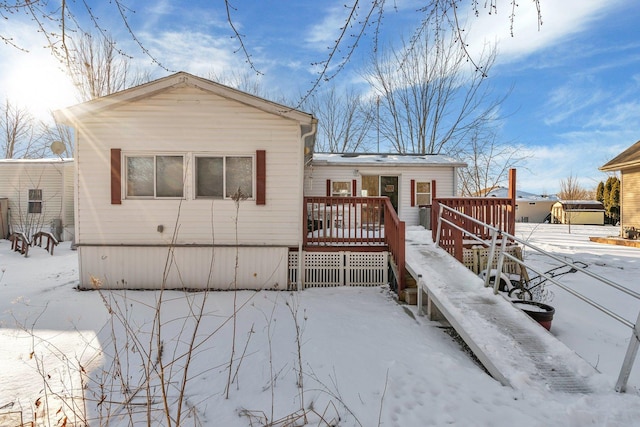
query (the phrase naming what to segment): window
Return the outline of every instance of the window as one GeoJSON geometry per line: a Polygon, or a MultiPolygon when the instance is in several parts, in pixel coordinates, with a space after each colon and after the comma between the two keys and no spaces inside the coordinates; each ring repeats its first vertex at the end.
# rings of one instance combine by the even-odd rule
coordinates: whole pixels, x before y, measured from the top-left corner
{"type": "Polygon", "coordinates": [[[147,156],[127,156],[126,161],[126,195],[130,198],[181,198],[184,194],[184,159],[182,155],[149,155],[147,156]]]}
{"type": "Polygon", "coordinates": [[[415,192],[416,196],[416,201],[418,206],[429,205],[432,203],[431,198],[431,182],[416,182],[415,192]]]}
{"type": "Polygon", "coordinates": [[[351,196],[351,182],[341,181],[332,181],[331,185],[332,191],[332,196],[337,197],[341,197],[345,196],[346,197],[351,196]]]}
{"type": "Polygon", "coordinates": [[[42,189],[28,189],[28,213],[42,213],[42,189]]]}
{"type": "Polygon", "coordinates": [[[196,181],[195,185],[196,193],[196,198],[232,198],[239,192],[243,198],[253,198],[253,157],[249,156],[220,156],[218,157],[196,157],[196,181]]]}

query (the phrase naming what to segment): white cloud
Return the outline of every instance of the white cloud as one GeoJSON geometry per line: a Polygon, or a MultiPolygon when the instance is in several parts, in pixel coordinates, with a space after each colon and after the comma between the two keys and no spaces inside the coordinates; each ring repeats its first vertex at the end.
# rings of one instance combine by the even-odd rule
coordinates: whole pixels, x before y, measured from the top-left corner
{"type": "Polygon", "coordinates": [[[554,193],[559,190],[561,181],[571,175],[577,178],[578,182],[586,189],[592,189],[596,187],[598,182],[606,180],[607,175],[597,169],[637,141],[638,137],[637,133],[630,130],[620,130],[605,132],[600,131],[594,132],[581,131],[557,135],[554,141],[549,141],[547,145],[529,146],[522,149],[523,154],[528,157],[518,169],[517,175],[518,179],[517,185],[519,189],[537,194],[548,193],[554,193]]]}
{"type": "Polygon", "coordinates": [[[511,37],[510,19],[511,9],[511,1],[498,1],[499,8],[498,12],[490,15],[482,9],[479,17],[470,17],[469,22],[471,27],[468,33],[467,41],[472,54],[478,52],[485,43],[481,41],[498,42],[500,52],[499,61],[504,62],[509,62],[521,59],[535,52],[555,46],[563,39],[573,34],[583,31],[596,20],[605,17],[607,9],[612,9],[625,0],[564,0],[560,1],[541,2],[542,25],[538,29],[538,14],[534,1],[518,2],[516,7],[513,28],[514,37],[511,37]]]}

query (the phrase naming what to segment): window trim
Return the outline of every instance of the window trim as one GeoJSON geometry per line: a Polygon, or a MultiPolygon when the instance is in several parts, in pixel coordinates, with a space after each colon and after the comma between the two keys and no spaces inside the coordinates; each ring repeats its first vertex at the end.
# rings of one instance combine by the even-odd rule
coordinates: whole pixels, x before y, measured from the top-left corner
{"type": "Polygon", "coordinates": [[[330,196],[333,197],[352,197],[353,185],[352,181],[350,180],[331,180],[331,192],[330,196]],[[339,184],[346,184],[347,190],[347,194],[345,195],[341,194],[337,194],[335,190],[334,189],[334,184],[339,184]]]}
{"type": "Polygon", "coordinates": [[[233,200],[232,197],[228,197],[226,193],[227,169],[227,158],[251,158],[251,197],[249,197],[245,200],[257,200],[257,162],[257,153],[217,153],[199,152],[197,153],[193,153],[192,158],[193,170],[192,174],[193,194],[192,193],[193,200],[233,200]],[[197,159],[200,158],[223,158],[223,180],[222,187],[223,197],[201,196],[198,195],[198,182],[197,159]]]}
{"type": "Polygon", "coordinates": [[[28,193],[27,214],[43,214],[43,190],[40,188],[35,188],[33,189],[28,189],[28,193]],[[39,211],[33,211],[31,206],[39,206],[39,211]]]}
{"type": "Polygon", "coordinates": [[[415,197],[415,204],[418,206],[425,206],[432,205],[433,200],[432,195],[432,183],[429,181],[417,181],[416,179],[415,183],[415,187],[414,191],[415,197]],[[421,204],[418,202],[419,198],[419,195],[426,195],[428,194],[429,196],[429,203],[425,204],[421,204]],[[420,185],[421,184],[427,184],[429,187],[429,192],[419,192],[418,189],[420,185]]]}
{"type": "Polygon", "coordinates": [[[122,176],[124,177],[122,185],[125,199],[132,200],[182,200],[186,199],[187,192],[186,183],[186,167],[187,154],[183,152],[174,153],[168,152],[127,152],[122,154],[122,176]],[[182,196],[157,196],[157,189],[157,157],[182,157],[182,196]],[[129,167],[128,158],[148,158],[153,157],[153,195],[147,196],[143,196],[129,195],[128,189],[129,181],[129,167]]]}

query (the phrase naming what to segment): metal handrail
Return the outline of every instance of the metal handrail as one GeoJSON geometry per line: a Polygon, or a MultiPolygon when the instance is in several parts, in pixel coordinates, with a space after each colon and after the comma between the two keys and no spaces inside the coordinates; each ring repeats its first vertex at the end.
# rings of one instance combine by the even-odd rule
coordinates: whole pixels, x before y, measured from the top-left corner
{"type": "MultiPolygon", "coordinates": [[[[505,257],[523,267],[530,269],[567,292],[628,327],[632,329],[632,335],[615,388],[617,392],[624,392],[634,362],[640,345],[640,312],[635,324],[603,306],[595,301],[560,283],[551,276],[528,265],[523,261],[505,251],[506,241],[513,241],[540,253],[589,276],[603,283],[636,299],[640,300],[640,293],[636,292],[574,264],[569,262],[526,241],[458,211],[440,203],[438,215],[438,221],[435,245],[439,246],[440,235],[443,222],[476,240],[490,249],[487,269],[494,259],[498,241],[498,236],[501,236],[498,261],[496,267],[497,273],[501,272],[505,257]],[[473,222],[482,227],[486,228],[491,236],[491,244],[445,218],[442,215],[444,208],[465,219],[473,222]]],[[[494,295],[499,291],[500,281],[497,277],[494,281],[494,295]]],[[[485,287],[489,287],[491,278],[490,270],[485,276],[485,287]]]]}

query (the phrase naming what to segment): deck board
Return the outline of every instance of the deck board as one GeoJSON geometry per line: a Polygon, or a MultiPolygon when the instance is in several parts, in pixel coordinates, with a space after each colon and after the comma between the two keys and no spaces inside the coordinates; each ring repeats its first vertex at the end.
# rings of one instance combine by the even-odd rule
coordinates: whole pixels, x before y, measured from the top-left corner
{"type": "Polygon", "coordinates": [[[422,278],[418,285],[422,292],[446,319],[456,330],[491,375],[503,384],[521,390],[553,391],[571,393],[590,393],[596,390],[602,382],[602,375],[572,350],[501,295],[494,295],[492,289],[484,288],[483,281],[448,254],[413,233],[407,233],[406,248],[407,258],[406,263],[407,269],[416,279],[420,274],[422,278]]]}

